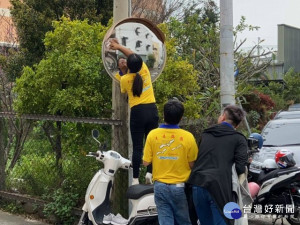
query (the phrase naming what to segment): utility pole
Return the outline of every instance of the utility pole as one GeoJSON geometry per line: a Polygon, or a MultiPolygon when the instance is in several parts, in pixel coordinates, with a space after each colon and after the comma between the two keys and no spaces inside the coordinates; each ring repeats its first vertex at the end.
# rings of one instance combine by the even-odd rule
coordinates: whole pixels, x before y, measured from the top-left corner
{"type": "MultiPolygon", "coordinates": [[[[120,153],[123,157],[128,158],[130,151],[130,142],[128,120],[128,108],[127,99],[125,95],[121,94],[120,89],[120,85],[118,81],[112,80],[112,98],[113,118],[122,120],[122,126],[113,126],[112,135],[112,148],[120,153]]],[[[115,180],[115,186],[114,193],[113,207],[115,211],[120,212],[125,218],[128,213],[128,202],[126,198],[126,193],[128,186],[128,173],[122,170],[117,176],[115,180]]],[[[131,13],[130,0],[114,0],[113,11],[113,23],[115,24],[119,21],[129,17],[131,13]]]]}
{"type": "Polygon", "coordinates": [[[220,74],[221,96],[221,105],[222,109],[230,104],[235,104],[235,94],[234,71],[234,66],[233,43],[233,0],[220,0],[220,74]]]}

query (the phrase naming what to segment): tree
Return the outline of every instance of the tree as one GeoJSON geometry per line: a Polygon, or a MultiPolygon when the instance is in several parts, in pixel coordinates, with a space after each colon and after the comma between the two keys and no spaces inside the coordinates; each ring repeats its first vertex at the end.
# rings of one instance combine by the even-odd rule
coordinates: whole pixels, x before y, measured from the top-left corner
{"type": "MultiPolygon", "coordinates": [[[[213,0],[202,1],[202,8],[192,6],[186,10],[182,19],[175,18],[171,18],[169,23],[167,25],[171,36],[177,40],[176,45],[176,53],[178,57],[185,59],[195,67],[193,68],[197,71],[197,75],[199,88],[198,92],[194,94],[201,106],[199,114],[203,117],[209,115],[213,117],[215,116],[211,113],[218,113],[220,110],[219,98],[220,88],[220,73],[219,69],[220,65],[219,50],[220,35],[219,20],[219,10],[213,0]]],[[[261,60],[262,57],[268,54],[267,52],[262,52],[258,55],[255,55],[256,51],[255,51],[259,46],[256,44],[250,52],[243,52],[240,47],[241,47],[245,41],[245,40],[235,47],[235,56],[236,64],[239,69],[239,75],[236,79],[238,85],[260,74],[265,71],[270,62],[261,60]]],[[[256,27],[250,26],[246,24],[244,18],[242,18],[240,25],[235,28],[234,33],[235,35],[245,29],[259,29],[256,27]]]]}
{"type": "MultiPolygon", "coordinates": [[[[13,119],[15,118],[0,118],[0,190],[5,189],[5,183],[7,171],[8,169],[12,169],[20,156],[22,150],[26,139],[28,134],[31,129],[31,123],[25,120],[19,118],[13,119]],[[11,156],[11,160],[8,160],[9,156],[11,156]]],[[[0,49],[0,110],[6,112],[13,112],[12,104],[14,97],[12,93],[12,88],[14,83],[10,82],[9,78],[9,74],[15,72],[7,69],[9,68],[14,69],[14,57],[18,52],[18,41],[15,29],[10,18],[0,14],[0,23],[2,28],[5,28],[1,32],[1,36],[5,41],[4,45],[0,49]]]]}
{"type": "MultiPolygon", "coordinates": [[[[54,22],[54,31],[46,33],[45,42],[45,47],[46,51],[45,58],[38,64],[32,67],[25,67],[22,76],[17,79],[14,90],[17,95],[15,106],[16,111],[21,114],[27,113],[34,114],[46,114],[70,116],[81,116],[92,117],[107,116],[104,111],[111,108],[111,101],[110,97],[111,89],[111,82],[110,77],[104,72],[101,56],[101,46],[103,37],[108,28],[98,24],[89,25],[87,20],[83,21],[69,21],[71,20],[63,17],[61,22],[54,22]]],[[[62,156],[61,133],[61,122],[52,123],[47,121],[43,127],[47,136],[56,155],[57,166],[61,167],[60,160],[62,156]]]]}
{"type": "Polygon", "coordinates": [[[156,0],[152,1],[144,0],[133,0],[131,4],[132,5],[131,10],[131,14],[135,17],[141,18],[145,18],[151,21],[156,24],[159,24],[167,21],[174,13],[179,12],[181,8],[184,8],[184,0],[156,0]]]}
{"type": "Polygon", "coordinates": [[[171,37],[166,24],[161,24],[160,27],[166,35],[166,44],[167,58],[166,65],[162,73],[158,79],[154,84],[156,100],[157,101],[160,112],[162,112],[164,103],[169,99],[175,97],[179,99],[184,102],[185,108],[185,116],[191,118],[195,118],[199,117],[198,113],[199,111],[195,109],[200,106],[195,102],[194,93],[197,93],[198,88],[197,83],[197,76],[196,72],[193,67],[188,61],[176,56],[176,39],[171,37]]]}
{"type": "MultiPolygon", "coordinates": [[[[54,21],[59,21],[63,15],[73,20],[82,20],[87,19],[91,22],[101,22],[106,25],[111,17],[112,13],[113,1],[109,0],[100,0],[96,1],[90,0],[79,0],[75,1],[69,0],[48,1],[28,0],[11,0],[12,7],[11,11],[12,17],[17,29],[17,33],[19,38],[21,51],[25,59],[25,64],[19,65],[21,69],[25,65],[31,66],[38,62],[43,58],[45,49],[43,42],[46,33],[53,30],[52,23],[54,21]]],[[[16,77],[20,76],[19,73],[16,77]]]]}

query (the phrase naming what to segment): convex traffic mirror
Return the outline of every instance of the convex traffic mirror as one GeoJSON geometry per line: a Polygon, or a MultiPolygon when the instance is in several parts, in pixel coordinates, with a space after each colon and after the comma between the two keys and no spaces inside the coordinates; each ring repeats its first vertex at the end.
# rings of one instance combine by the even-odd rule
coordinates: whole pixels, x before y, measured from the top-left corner
{"type": "Polygon", "coordinates": [[[152,83],[158,78],[162,71],[165,65],[166,59],[165,38],[163,33],[158,27],[148,20],[140,18],[127,18],[115,24],[106,34],[103,41],[102,48],[102,58],[105,68],[108,73],[114,80],[118,81],[115,75],[119,73],[118,59],[119,61],[124,57],[123,53],[117,50],[113,50],[109,48],[111,38],[112,39],[117,39],[120,44],[130,49],[141,56],[143,60],[147,65],[149,69],[151,75],[152,83]]]}

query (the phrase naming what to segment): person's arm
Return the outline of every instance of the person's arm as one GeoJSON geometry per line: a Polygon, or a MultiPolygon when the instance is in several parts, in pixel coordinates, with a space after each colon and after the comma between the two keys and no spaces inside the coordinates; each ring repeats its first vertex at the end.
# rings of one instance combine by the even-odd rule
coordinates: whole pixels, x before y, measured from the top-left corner
{"type": "Polygon", "coordinates": [[[151,136],[152,132],[150,132],[147,137],[146,140],[143,153],[143,159],[142,157],[143,163],[143,165],[146,166],[150,165],[152,162],[153,157],[151,141],[151,136]]]}
{"type": "Polygon", "coordinates": [[[239,141],[238,145],[235,150],[234,154],[234,158],[236,170],[238,175],[239,175],[245,172],[246,167],[248,159],[247,150],[248,148],[246,138],[242,137],[241,137],[239,141]]]}
{"type": "Polygon", "coordinates": [[[191,170],[192,169],[194,165],[195,161],[191,161],[193,162],[189,162],[189,166],[191,170]]]}
{"type": "Polygon", "coordinates": [[[188,155],[189,165],[190,169],[192,169],[194,165],[196,158],[197,160],[198,152],[198,147],[195,140],[194,136],[191,133],[191,141],[190,139],[191,146],[188,154],[190,155],[188,155]]]}
{"type": "Polygon", "coordinates": [[[111,41],[110,39],[110,49],[114,50],[118,50],[120,51],[127,57],[132,54],[134,53],[134,52],[127,48],[119,44],[117,40],[116,39],[112,39],[111,41]]]}
{"type": "Polygon", "coordinates": [[[143,160],[143,165],[146,166],[150,165],[152,163],[144,161],[143,160]]]}

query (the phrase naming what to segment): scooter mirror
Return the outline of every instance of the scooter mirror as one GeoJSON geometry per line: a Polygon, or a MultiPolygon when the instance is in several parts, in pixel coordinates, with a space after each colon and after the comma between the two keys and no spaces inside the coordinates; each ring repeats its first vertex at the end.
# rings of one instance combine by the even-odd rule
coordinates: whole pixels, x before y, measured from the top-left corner
{"type": "Polygon", "coordinates": [[[95,129],[92,130],[92,135],[94,138],[98,138],[99,136],[99,131],[95,129]]]}
{"type": "Polygon", "coordinates": [[[248,144],[248,148],[252,150],[254,149],[258,149],[259,147],[259,143],[257,139],[249,137],[247,140],[248,144]]]}

